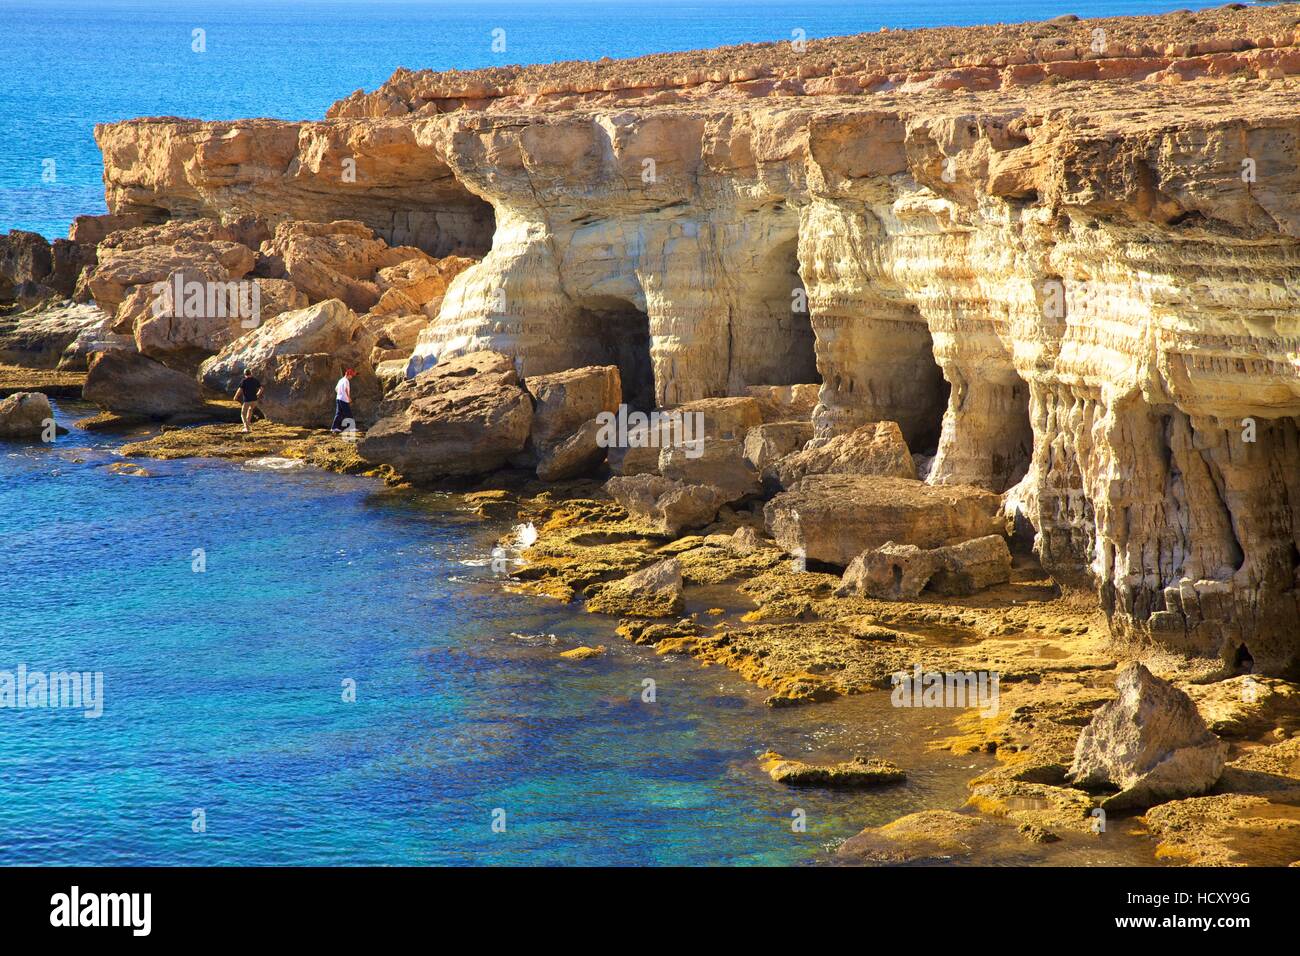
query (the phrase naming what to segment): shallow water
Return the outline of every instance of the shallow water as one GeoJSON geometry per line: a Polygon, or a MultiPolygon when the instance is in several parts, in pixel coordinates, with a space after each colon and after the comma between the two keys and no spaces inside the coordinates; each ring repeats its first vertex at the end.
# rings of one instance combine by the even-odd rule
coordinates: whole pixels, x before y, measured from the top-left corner
{"type": "MultiPolygon", "coordinates": [[[[827,859],[828,850],[858,830],[928,806],[960,806],[968,779],[988,758],[924,752],[935,713],[893,709],[884,692],[808,708],[769,710],[763,692],[728,672],[626,643],[612,633],[615,621],[503,591],[482,561],[506,526],[471,517],[453,497],[395,492],[371,481],[310,470],[281,471],[213,461],[137,461],[151,478],[112,473],[120,437],[73,431],[53,445],[0,444],[0,669],[103,671],[106,708],[98,720],[68,710],[0,709],[0,859],[7,863],[484,864],[793,864],[827,859]],[[860,751],[894,760],[910,772],[907,784],[865,794],[788,790],[762,775],[755,756],[771,747],[788,756],[839,759],[860,751]],[[610,648],[603,658],[579,663],[557,656],[568,647],[599,642],[610,648]],[[345,679],[357,682],[356,703],[341,700],[345,679]],[[205,811],[206,833],[191,832],[194,810],[205,811]],[[493,810],[505,810],[505,833],[492,831],[493,810]],[[641,700],[645,679],[656,681],[655,703],[641,700]],[[807,832],[791,831],[796,808],[806,814],[807,832]],[[192,569],[199,548],[207,569],[192,569]]],[[[64,404],[58,415],[65,424],[88,410],[64,404]]]]}

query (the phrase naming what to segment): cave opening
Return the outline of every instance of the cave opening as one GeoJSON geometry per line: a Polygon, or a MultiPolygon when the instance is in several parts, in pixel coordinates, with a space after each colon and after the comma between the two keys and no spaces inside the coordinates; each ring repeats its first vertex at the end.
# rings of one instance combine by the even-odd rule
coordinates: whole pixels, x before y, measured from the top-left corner
{"type": "Polygon", "coordinates": [[[935,357],[933,339],[927,324],[923,322],[918,325],[918,344],[913,359],[905,365],[914,398],[910,403],[912,409],[905,422],[899,423],[911,451],[931,459],[937,454],[952,391],[952,387],[935,357]]]}
{"type": "Polygon", "coordinates": [[[491,249],[496,227],[495,208],[488,202],[470,192],[457,182],[454,186],[446,186],[435,202],[392,208],[390,222],[386,224],[372,224],[372,228],[392,246],[414,246],[436,258],[457,255],[481,260],[491,249]]]}
{"type": "Polygon", "coordinates": [[[601,364],[609,364],[618,366],[622,383],[622,401],[632,411],[651,411],[657,403],[648,314],[628,300],[613,296],[595,296],[581,301],[579,324],[592,346],[592,361],[601,364]]]}
{"type": "Polygon", "coordinates": [[[992,468],[994,491],[1001,493],[1017,484],[1026,474],[1032,459],[1033,447],[1033,432],[1030,411],[1030,395],[1028,383],[1017,374],[1013,374],[1013,380],[1007,388],[1007,395],[999,410],[1005,418],[993,429],[1000,439],[994,443],[992,468]]]}
{"type": "Polygon", "coordinates": [[[760,259],[755,274],[743,277],[742,313],[733,317],[730,333],[731,369],[728,386],[734,394],[751,385],[820,384],[822,380],[817,368],[816,341],[806,287],[801,276],[797,254],[797,237],[775,247],[760,259]]]}
{"type": "Polygon", "coordinates": [[[1232,666],[1235,673],[1240,674],[1249,674],[1253,672],[1254,668],[1254,659],[1244,643],[1239,645],[1233,657],[1232,666]]]}

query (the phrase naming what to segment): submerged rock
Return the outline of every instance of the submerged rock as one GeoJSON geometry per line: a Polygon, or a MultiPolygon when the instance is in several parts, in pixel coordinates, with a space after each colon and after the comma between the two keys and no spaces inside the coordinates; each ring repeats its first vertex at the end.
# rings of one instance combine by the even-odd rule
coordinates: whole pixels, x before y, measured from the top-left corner
{"type": "Polygon", "coordinates": [[[806,559],[844,567],[864,551],[892,542],[930,549],[1002,532],[999,496],[982,489],[958,485],[933,486],[904,478],[856,475],[822,474],[805,476],[766,505],[764,512],[767,528],[782,548],[791,553],[802,553],[806,559]]]}
{"type": "Polygon", "coordinates": [[[957,544],[929,549],[889,542],[879,548],[870,549],[855,557],[844,574],[836,595],[857,594],[885,600],[899,600],[916,597],[927,589],[940,595],[967,596],[992,585],[1009,582],[1012,559],[1006,540],[999,535],[987,535],[957,544]]]}
{"type": "Polygon", "coordinates": [[[794,787],[822,787],[838,789],[861,789],[901,782],[906,779],[906,774],[894,764],[882,759],[857,756],[847,761],[830,765],[815,765],[785,758],[775,752],[768,752],[759,757],[763,768],[775,782],[794,787]]]}
{"type": "Polygon", "coordinates": [[[593,647],[584,645],[567,650],[560,653],[560,657],[571,660],[586,660],[596,658],[605,654],[607,650],[606,645],[600,645],[593,647]]]}
{"type": "Polygon", "coordinates": [[[586,606],[590,612],[642,617],[667,617],[679,615],[684,608],[682,575],[680,563],[671,558],[659,562],[618,581],[595,586],[586,606]]]}
{"type": "Polygon", "coordinates": [[[1188,695],[1150,673],[1144,665],[1134,662],[1124,667],[1116,681],[1117,698],[1098,709],[1078,740],[1068,777],[1078,785],[1088,787],[1118,786],[1120,792],[1102,802],[1104,808],[1138,808],[1204,793],[1220,778],[1229,746],[1210,731],[1188,695]]]}

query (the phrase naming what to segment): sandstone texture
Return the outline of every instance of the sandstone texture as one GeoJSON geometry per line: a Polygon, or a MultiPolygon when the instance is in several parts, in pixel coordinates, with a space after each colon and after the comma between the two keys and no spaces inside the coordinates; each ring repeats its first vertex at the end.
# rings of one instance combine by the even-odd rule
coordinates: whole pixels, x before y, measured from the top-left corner
{"type": "Polygon", "coordinates": [[[934,486],[902,478],[834,474],[806,476],[770,501],[764,508],[766,527],[781,547],[808,560],[844,567],[863,551],[893,542],[929,549],[999,533],[999,497],[981,489],[958,485],[934,486]]]}
{"type": "Polygon", "coordinates": [[[362,458],[376,464],[386,464],[414,482],[449,476],[480,474],[500,468],[525,448],[533,416],[532,401],[520,382],[510,359],[498,353],[480,351],[435,366],[391,391],[379,413],[383,416],[369,429],[357,449],[362,458]]]}
{"type": "Polygon", "coordinates": [[[65,352],[83,332],[104,322],[107,316],[93,304],[81,304],[65,301],[49,306],[0,317],[0,363],[20,365],[31,368],[54,368],[59,366],[65,352]]]}
{"type": "Polygon", "coordinates": [[[713,522],[723,502],[723,495],[713,485],[691,485],[654,475],[619,476],[609,479],[604,488],[632,517],[643,521],[662,534],[676,536],[685,530],[702,527],[713,522]]]}
{"type": "Polygon", "coordinates": [[[787,488],[807,474],[846,474],[879,475],[911,479],[917,479],[916,468],[899,426],[894,422],[868,423],[852,431],[819,442],[808,448],[780,459],[770,466],[770,470],[781,487],[787,488]]]}
{"type": "Polygon", "coordinates": [[[1080,736],[1069,775],[1078,786],[1118,786],[1119,793],[1104,800],[1104,808],[1142,808],[1170,800],[1203,794],[1217,781],[1223,770],[1228,746],[1207,728],[1191,699],[1181,691],[1151,674],[1141,663],[1131,663],[1123,669],[1116,680],[1117,699],[1102,706],[1080,736]]]}
{"type": "Polygon", "coordinates": [[[135,351],[113,350],[95,353],[90,360],[82,397],[86,400],[118,414],[145,416],[160,419],[202,414],[206,406],[197,381],[192,377],[163,365],[135,351]]]}
{"type": "Polygon", "coordinates": [[[984,588],[1010,581],[1012,559],[1006,540],[998,535],[987,535],[954,545],[928,549],[906,544],[900,545],[890,542],[878,548],[868,550],[854,558],[845,573],[838,594],[857,593],[880,599],[897,600],[916,597],[927,589],[938,594],[960,596],[971,595],[984,588]]]}

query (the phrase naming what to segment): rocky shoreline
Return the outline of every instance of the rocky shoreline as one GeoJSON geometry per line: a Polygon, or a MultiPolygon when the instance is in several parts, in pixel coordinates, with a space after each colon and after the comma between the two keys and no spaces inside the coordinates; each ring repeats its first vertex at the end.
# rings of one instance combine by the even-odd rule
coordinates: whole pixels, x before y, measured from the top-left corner
{"type": "MultiPolygon", "coordinates": [[[[993,846],[1105,840],[1106,825],[1152,833],[1161,862],[1276,865],[1300,860],[1300,649],[1297,385],[1287,327],[1294,249],[1289,140],[1300,20],[1274,9],[1079,23],[1068,19],[993,31],[1013,54],[992,55],[988,30],[959,31],[976,60],[961,63],[931,46],[955,31],[824,41],[795,66],[777,46],[736,52],[741,71],[713,77],[707,52],[572,72],[566,86],[546,67],[499,75],[398,73],[380,92],[349,96],[320,124],[145,119],[98,128],[111,214],[79,217],[65,241],[11,232],[0,247],[0,438],[56,441],[49,398],[80,397],[104,409],[77,429],[160,428],[120,449],[123,458],[284,458],[401,485],[458,490],[479,513],[517,524],[495,555],[508,588],[609,617],[611,637],[734,671],[784,708],[874,692],[936,710],[932,748],[994,755],[998,763],[971,780],[965,807],[936,807],[860,834],[839,851],[845,863],[972,860],[993,846]],[[263,383],[262,420],[244,435],[232,395],[245,368],[263,383]],[[1234,129],[1271,173],[1242,199],[1234,129]],[[353,420],[331,435],[334,381],[351,367],[353,420]],[[1231,130],[1211,106],[1230,84],[1238,105],[1231,130]],[[1111,30],[1100,51],[1071,40],[1111,30]],[[1105,275],[1123,295],[1090,296],[1105,275]],[[339,175],[347,158],[365,172],[360,182],[339,175]]],[[[765,767],[790,786],[893,786],[908,772],[865,755],[827,768],[767,753],[765,767]]]]}

